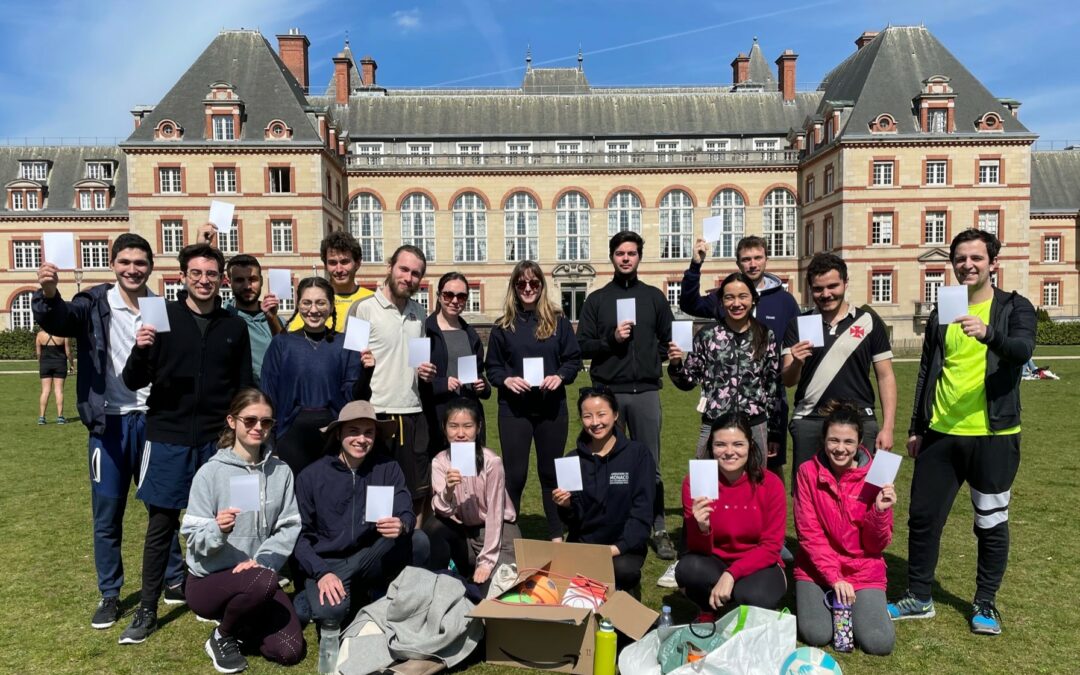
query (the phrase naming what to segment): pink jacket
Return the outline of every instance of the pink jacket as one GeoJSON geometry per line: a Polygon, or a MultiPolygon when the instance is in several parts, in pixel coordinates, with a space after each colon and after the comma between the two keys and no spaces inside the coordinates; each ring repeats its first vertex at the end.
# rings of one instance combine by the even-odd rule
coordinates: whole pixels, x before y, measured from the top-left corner
{"type": "Polygon", "coordinates": [[[794,577],[797,581],[810,581],[829,587],[839,580],[847,581],[857,590],[868,588],[886,590],[886,565],[882,555],[892,538],[893,508],[881,513],[874,507],[873,498],[876,494],[871,487],[862,498],[865,477],[871,465],[869,453],[860,446],[856,459],[863,464],[844,473],[838,481],[827,465],[828,460],[819,455],[801,465],[798,469],[794,514],[800,549],[796,557],[794,577]]]}

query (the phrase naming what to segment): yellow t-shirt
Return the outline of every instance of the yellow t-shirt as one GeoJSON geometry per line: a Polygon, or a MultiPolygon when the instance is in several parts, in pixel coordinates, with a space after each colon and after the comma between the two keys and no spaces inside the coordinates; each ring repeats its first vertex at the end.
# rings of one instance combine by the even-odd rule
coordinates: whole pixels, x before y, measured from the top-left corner
{"type": "MultiPolygon", "coordinates": [[[[986,361],[986,345],[964,334],[960,325],[955,323],[947,327],[945,335],[944,363],[937,384],[930,428],[940,433],[961,436],[1009,435],[1019,433],[1020,426],[994,432],[990,430],[985,393],[986,361]]],[[[969,305],[969,314],[988,324],[993,299],[977,304],[969,305]]]]}
{"type": "MultiPolygon", "coordinates": [[[[346,316],[354,302],[368,298],[373,295],[373,291],[359,286],[357,291],[349,295],[335,294],[335,308],[338,319],[339,328],[333,320],[328,321],[327,326],[339,332],[344,331],[347,320],[346,316]]],[[[301,329],[303,326],[303,320],[297,312],[290,321],[287,328],[289,332],[301,329]]]]}

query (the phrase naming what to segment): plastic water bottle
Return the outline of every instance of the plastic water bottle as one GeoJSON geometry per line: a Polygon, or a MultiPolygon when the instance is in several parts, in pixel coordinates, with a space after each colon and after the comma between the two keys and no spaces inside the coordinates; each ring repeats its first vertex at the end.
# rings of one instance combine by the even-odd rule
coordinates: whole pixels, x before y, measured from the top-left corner
{"type": "Polygon", "coordinates": [[[323,621],[320,629],[319,656],[318,673],[323,674],[334,674],[338,672],[337,668],[340,640],[340,631],[339,624],[332,620],[323,621]]]}
{"type": "Polygon", "coordinates": [[[615,675],[616,669],[616,637],[613,626],[607,619],[602,619],[595,635],[595,641],[593,675],[615,675]]]}
{"type": "Polygon", "coordinates": [[[662,608],[662,612],[659,619],[658,628],[669,627],[673,626],[673,620],[670,606],[664,605],[662,608]]]}

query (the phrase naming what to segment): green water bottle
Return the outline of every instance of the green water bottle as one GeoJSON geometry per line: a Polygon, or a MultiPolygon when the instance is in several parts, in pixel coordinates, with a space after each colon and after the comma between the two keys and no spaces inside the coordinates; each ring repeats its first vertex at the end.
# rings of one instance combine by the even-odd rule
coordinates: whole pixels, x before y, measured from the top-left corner
{"type": "Polygon", "coordinates": [[[613,626],[609,620],[603,618],[599,624],[599,629],[595,635],[593,675],[615,675],[616,669],[616,636],[613,626]]]}

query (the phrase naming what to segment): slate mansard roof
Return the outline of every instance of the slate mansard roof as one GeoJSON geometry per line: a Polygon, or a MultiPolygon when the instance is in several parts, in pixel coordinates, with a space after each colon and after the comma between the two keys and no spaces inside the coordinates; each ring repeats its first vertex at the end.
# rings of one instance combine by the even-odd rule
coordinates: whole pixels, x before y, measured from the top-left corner
{"type": "Polygon", "coordinates": [[[1063,151],[1031,153],[1031,195],[1030,212],[1035,213],[1068,213],[1075,214],[1080,212],[1080,149],[1071,149],[1063,151]]]}
{"type": "Polygon", "coordinates": [[[6,208],[6,196],[0,203],[0,216],[27,218],[36,218],[56,216],[101,217],[127,216],[128,207],[125,156],[117,146],[38,146],[32,147],[6,146],[0,148],[0,185],[7,185],[19,181],[19,166],[22,161],[48,161],[47,180],[42,184],[45,188],[45,199],[44,208],[36,211],[11,211],[6,208]],[[111,161],[114,165],[113,178],[101,181],[89,181],[85,187],[91,189],[101,183],[111,186],[112,195],[109,210],[82,211],[75,208],[75,184],[85,180],[85,166],[87,161],[111,161]]]}

